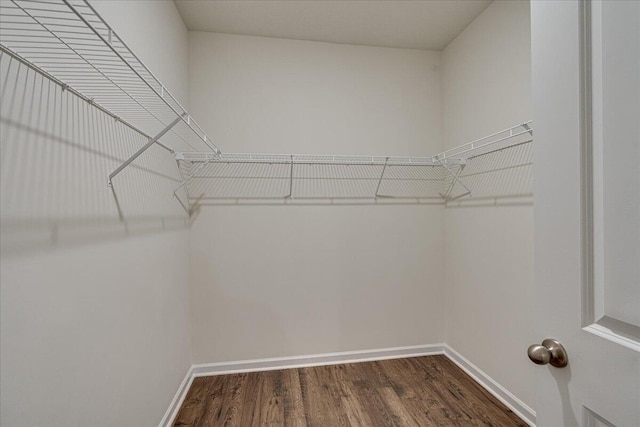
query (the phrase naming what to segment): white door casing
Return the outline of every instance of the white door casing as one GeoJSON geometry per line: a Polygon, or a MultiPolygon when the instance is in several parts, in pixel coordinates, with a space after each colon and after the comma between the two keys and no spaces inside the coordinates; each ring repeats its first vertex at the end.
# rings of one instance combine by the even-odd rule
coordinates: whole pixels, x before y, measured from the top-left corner
{"type": "Polygon", "coordinates": [[[636,324],[640,306],[640,279],[637,274],[640,263],[640,218],[636,214],[640,204],[640,1],[599,2],[557,1],[531,1],[533,118],[536,130],[534,194],[536,317],[539,339],[556,338],[565,346],[569,357],[569,365],[562,369],[539,365],[536,385],[536,420],[538,426],[640,426],[640,325],[636,324]]]}

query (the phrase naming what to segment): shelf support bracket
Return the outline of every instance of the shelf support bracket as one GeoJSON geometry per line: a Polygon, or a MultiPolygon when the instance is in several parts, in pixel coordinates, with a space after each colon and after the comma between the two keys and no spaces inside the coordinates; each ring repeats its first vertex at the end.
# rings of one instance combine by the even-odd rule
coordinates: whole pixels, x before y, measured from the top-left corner
{"type": "Polygon", "coordinates": [[[379,192],[384,175],[385,172],[388,164],[389,157],[386,157],[384,165],[382,170],[381,175],[378,182],[375,194],[375,197],[378,198],[379,196],[379,192]]]}
{"type": "Polygon", "coordinates": [[[521,126],[532,136],[533,136],[533,131],[530,126],[529,123],[525,123],[521,126]]]}
{"type": "Polygon", "coordinates": [[[447,201],[454,187],[457,180],[459,180],[459,176],[460,176],[463,170],[466,165],[465,164],[461,164],[459,169],[455,175],[454,174],[454,178],[448,187],[447,190],[443,196],[444,200],[447,201]]]}
{"type": "MultiPolygon", "coordinates": [[[[186,207],[180,199],[176,193],[182,188],[201,170],[210,162],[206,161],[208,162],[203,162],[194,169],[191,174],[188,175],[173,192],[174,197],[176,198],[188,215],[191,215],[191,209],[186,207]]],[[[189,205],[188,201],[187,202],[189,205]]]]}
{"type": "Polygon", "coordinates": [[[186,113],[178,117],[155,136],[149,140],[149,141],[127,160],[108,176],[108,186],[111,187],[112,185],[112,179],[117,175],[138,157],[143,153],[151,146],[155,143],[157,143],[159,139],[172,129],[175,125],[179,123],[186,114],[186,113]]]}
{"type": "Polygon", "coordinates": [[[291,155],[290,158],[290,171],[289,190],[289,194],[287,197],[288,199],[292,199],[293,181],[293,172],[294,162],[293,155],[291,155]]]}
{"type": "Polygon", "coordinates": [[[448,172],[452,177],[452,181],[449,186],[445,194],[441,195],[445,201],[447,201],[456,183],[458,183],[467,190],[467,193],[463,194],[463,196],[466,195],[471,194],[471,190],[466,186],[464,184],[459,178],[460,175],[466,164],[461,162],[459,170],[455,173],[448,167],[444,161],[437,159],[437,160],[448,172]]]}

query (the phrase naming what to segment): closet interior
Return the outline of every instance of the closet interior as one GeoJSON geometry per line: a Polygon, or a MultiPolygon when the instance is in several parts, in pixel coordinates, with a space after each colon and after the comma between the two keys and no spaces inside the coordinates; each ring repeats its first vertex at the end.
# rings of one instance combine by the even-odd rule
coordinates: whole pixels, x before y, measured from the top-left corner
{"type": "MultiPolygon", "coordinates": [[[[532,374],[527,358],[512,358],[503,372],[490,347],[476,349],[477,340],[510,340],[523,327],[527,332],[505,350],[510,356],[522,353],[522,342],[531,341],[530,325],[518,324],[532,309],[526,301],[531,295],[534,125],[529,104],[528,2],[485,2],[445,48],[431,50],[345,45],[186,30],[177,19],[184,2],[131,3],[78,0],[2,1],[0,12],[0,73],[2,125],[2,194],[3,250],[8,258],[3,268],[3,324],[35,324],[26,342],[15,332],[3,332],[4,383],[3,420],[91,425],[97,413],[110,425],[127,423],[114,414],[120,407],[137,425],[172,424],[194,378],[226,370],[264,369],[272,358],[307,358],[320,364],[362,351],[361,359],[444,353],[469,372],[483,372],[498,385],[489,391],[531,425],[536,420],[527,383],[532,374]],[[84,375],[95,369],[120,372],[107,380],[98,375],[108,405],[67,419],[69,404],[62,393],[53,397],[49,408],[24,416],[32,387],[19,382],[26,369],[9,352],[41,365],[37,349],[58,337],[42,354],[84,375]],[[331,102],[344,94],[355,117],[340,125],[395,132],[410,127],[412,143],[358,141],[358,131],[323,145],[324,134],[271,145],[271,128],[249,113],[232,124],[222,123],[226,114],[242,115],[241,104],[259,104],[274,128],[285,128],[276,111],[280,102],[294,121],[312,110],[331,127],[331,102]],[[429,118],[393,116],[392,107],[376,118],[366,116],[385,101],[367,101],[360,91],[408,91],[438,113],[429,118]],[[320,76],[309,77],[308,88],[318,99],[266,100],[273,92],[258,89],[271,83],[294,94],[298,76],[278,75],[289,63],[294,74],[315,67],[320,76]],[[129,386],[141,394],[144,381],[154,390],[137,404],[142,414],[133,415],[129,386]],[[373,70],[373,82],[362,82],[356,77],[372,64],[390,63],[389,70],[373,70]],[[388,77],[405,65],[430,75],[428,83],[413,75],[388,77]],[[141,378],[126,378],[139,362],[145,365],[141,378]],[[308,63],[294,59],[298,49],[309,49],[308,63]],[[156,28],[145,20],[146,9],[152,17],[162,16],[156,28]],[[216,53],[223,53],[214,71],[201,63],[217,60],[216,53]],[[65,284],[44,289],[47,276],[65,284]],[[183,84],[174,96],[175,77],[178,68],[183,84]],[[179,40],[178,49],[165,41],[164,36],[179,40]],[[230,73],[249,80],[231,83],[230,73]],[[330,92],[333,80],[346,85],[330,92]],[[348,75],[345,84],[331,73],[348,75]],[[302,154],[282,152],[297,146],[302,154]],[[282,62],[269,54],[282,51],[282,62]],[[350,84],[354,93],[339,94],[350,84]],[[214,86],[220,98],[206,92],[214,86]],[[315,66],[329,60],[326,70],[315,66]]],[[[86,405],[83,380],[68,372],[76,385],[62,388],[86,405]]],[[[47,380],[58,385],[66,381],[46,373],[47,380]]]]}

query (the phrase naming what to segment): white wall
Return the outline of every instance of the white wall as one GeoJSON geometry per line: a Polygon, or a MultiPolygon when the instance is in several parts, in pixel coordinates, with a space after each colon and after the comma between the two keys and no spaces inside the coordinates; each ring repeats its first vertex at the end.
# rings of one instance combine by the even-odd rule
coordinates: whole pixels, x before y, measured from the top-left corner
{"type": "MultiPolygon", "coordinates": [[[[533,298],[534,294],[533,257],[533,210],[531,205],[517,206],[449,208],[445,210],[445,300],[446,325],[445,341],[530,406],[534,406],[533,380],[535,367],[526,357],[526,347],[545,337],[536,337],[533,330],[534,325],[533,298]]],[[[445,145],[449,148],[531,119],[531,79],[529,3],[525,1],[495,1],[442,52],[443,92],[443,129],[445,145]]]]}
{"type": "MultiPolygon", "coordinates": [[[[194,363],[200,363],[442,342],[443,214],[442,206],[363,206],[220,206],[203,208],[193,226],[191,238],[192,318],[194,363]]],[[[193,32],[189,34],[190,64],[189,73],[191,112],[225,152],[245,152],[396,155],[426,155],[441,150],[440,53],[193,32]]]]}
{"type": "MultiPolygon", "coordinates": [[[[119,222],[114,196],[106,185],[106,175],[143,143],[116,123],[52,86],[41,86],[41,80],[36,80],[36,87],[16,96],[17,102],[27,105],[24,109],[2,104],[2,173],[1,366],[1,424],[9,426],[72,426],[157,425],[190,366],[188,263],[189,235],[184,215],[170,195],[179,179],[172,155],[155,146],[113,181],[126,222],[119,222]],[[49,95],[45,109],[29,109],[28,105],[39,105],[49,95]],[[119,137],[103,132],[107,129],[121,131],[119,137]],[[63,102],[53,109],[53,95],[63,102]]],[[[187,32],[172,2],[121,2],[94,2],[96,8],[182,102],[187,101],[187,32]]]]}
{"type": "MultiPolygon", "coordinates": [[[[221,206],[202,209],[190,232],[170,195],[178,178],[170,155],[156,147],[117,179],[115,186],[127,224],[118,223],[113,197],[104,187],[105,177],[132,148],[124,142],[102,139],[99,146],[69,147],[27,136],[2,146],[2,425],[152,425],[158,422],[191,362],[190,347],[196,363],[447,342],[532,407],[533,368],[523,352],[537,338],[532,334],[533,236],[532,206],[444,209],[439,206],[392,205],[302,206],[221,206]],[[30,182],[35,159],[44,172],[30,182]],[[25,222],[24,212],[38,213],[25,222]]],[[[391,155],[429,155],[458,144],[530,118],[529,6],[527,2],[495,2],[442,53],[203,33],[187,33],[172,2],[109,2],[94,2],[104,17],[185,105],[188,97],[191,112],[225,152],[274,152],[391,155]]]]}

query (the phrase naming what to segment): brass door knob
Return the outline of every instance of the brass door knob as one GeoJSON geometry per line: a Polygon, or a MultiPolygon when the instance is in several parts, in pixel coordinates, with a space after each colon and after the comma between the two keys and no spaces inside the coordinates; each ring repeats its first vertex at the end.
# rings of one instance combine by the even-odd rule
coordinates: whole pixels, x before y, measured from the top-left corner
{"type": "Polygon", "coordinates": [[[542,345],[531,345],[528,349],[528,356],[533,363],[540,365],[550,364],[555,367],[560,368],[567,366],[568,360],[568,356],[566,351],[559,341],[552,339],[545,339],[542,343],[542,345]]]}

